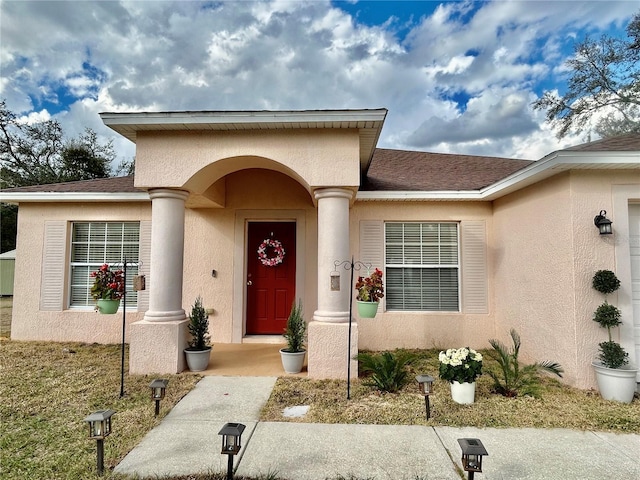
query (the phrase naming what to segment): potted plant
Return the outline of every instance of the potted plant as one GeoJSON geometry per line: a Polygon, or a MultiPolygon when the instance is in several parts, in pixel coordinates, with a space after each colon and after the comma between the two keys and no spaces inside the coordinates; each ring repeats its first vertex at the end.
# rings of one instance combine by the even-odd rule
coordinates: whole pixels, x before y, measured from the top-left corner
{"type": "Polygon", "coordinates": [[[380,299],[384,297],[384,290],[382,277],[384,272],[377,268],[368,277],[359,276],[356,283],[355,288],[358,292],[356,299],[358,307],[358,313],[361,318],[374,318],[377,312],[380,299]]]}
{"type": "Polygon", "coordinates": [[[283,367],[286,373],[299,373],[302,369],[304,362],[306,351],[304,344],[307,326],[302,313],[302,303],[298,300],[298,304],[294,303],[292,306],[283,335],[287,343],[287,347],[280,350],[281,358],[283,367]]]}
{"type": "Polygon", "coordinates": [[[599,343],[599,356],[592,363],[596,373],[596,378],[601,396],[605,399],[628,403],[632,401],[637,387],[636,382],[637,368],[629,364],[628,354],[619,343],[613,341],[611,329],[617,327],[622,324],[620,310],[615,306],[608,303],[606,296],[618,290],[620,286],[620,282],[613,271],[606,270],[599,270],[594,275],[592,282],[593,288],[605,296],[605,301],[595,310],[593,318],[600,326],[607,329],[609,340],[599,343]]]}
{"type": "Polygon", "coordinates": [[[117,312],[120,304],[120,300],[123,296],[125,291],[124,271],[120,269],[114,271],[108,264],[103,264],[99,270],[90,273],[90,277],[94,278],[94,282],[91,288],[91,294],[96,302],[96,306],[95,310],[103,314],[112,314],[117,312]]]}
{"type": "Polygon", "coordinates": [[[451,385],[451,392],[452,398],[455,402],[463,404],[469,404],[474,402],[475,394],[475,383],[477,378],[482,372],[482,355],[476,351],[468,347],[458,348],[439,352],[439,375],[441,379],[448,381],[451,385]]]}
{"type": "Polygon", "coordinates": [[[208,365],[212,348],[210,342],[208,315],[202,304],[202,298],[198,296],[191,310],[189,321],[188,330],[192,338],[188,343],[189,346],[184,350],[188,367],[190,371],[195,372],[206,370],[208,365]]]}

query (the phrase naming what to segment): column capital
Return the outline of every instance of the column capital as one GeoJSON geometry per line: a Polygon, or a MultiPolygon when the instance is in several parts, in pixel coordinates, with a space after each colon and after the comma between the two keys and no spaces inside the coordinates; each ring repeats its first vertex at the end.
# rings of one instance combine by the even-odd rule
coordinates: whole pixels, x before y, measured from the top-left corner
{"type": "Polygon", "coordinates": [[[354,197],[355,192],[352,190],[347,188],[333,187],[328,187],[314,190],[314,196],[317,201],[324,198],[345,198],[351,201],[354,197]]]}
{"type": "Polygon", "coordinates": [[[174,189],[162,188],[155,188],[148,191],[150,199],[152,200],[156,198],[172,198],[180,200],[186,201],[189,195],[188,191],[174,189]]]}

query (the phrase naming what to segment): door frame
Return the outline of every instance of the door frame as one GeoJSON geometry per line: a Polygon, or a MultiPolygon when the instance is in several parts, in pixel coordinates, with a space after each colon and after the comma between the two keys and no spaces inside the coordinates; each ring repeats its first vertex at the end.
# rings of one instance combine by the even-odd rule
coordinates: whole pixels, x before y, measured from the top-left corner
{"type": "MultiPolygon", "coordinates": [[[[246,337],[246,304],[247,248],[248,223],[253,221],[260,222],[280,222],[287,221],[296,223],[296,265],[295,282],[296,298],[305,299],[304,279],[306,274],[306,251],[304,247],[306,243],[306,210],[238,210],[235,215],[234,240],[232,326],[232,343],[242,343],[246,337]]],[[[267,343],[279,343],[282,339],[282,335],[259,335],[260,341],[267,343]]]]}

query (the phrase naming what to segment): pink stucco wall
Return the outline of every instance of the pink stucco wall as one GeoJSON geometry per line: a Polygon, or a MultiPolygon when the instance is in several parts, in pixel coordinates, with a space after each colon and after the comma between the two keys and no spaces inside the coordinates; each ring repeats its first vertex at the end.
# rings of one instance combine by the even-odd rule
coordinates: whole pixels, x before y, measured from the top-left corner
{"type": "MultiPolygon", "coordinates": [[[[119,343],[122,337],[122,314],[102,315],[97,313],[91,308],[69,310],[67,296],[68,292],[64,293],[64,309],[60,311],[40,311],[40,304],[45,221],[63,220],[68,221],[134,221],[150,219],[150,204],[145,203],[127,204],[112,203],[108,204],[87,203],[83,204],[41,204],[23,203],[19,208],[15,284],[11,333],[12,338],[18,340],[35,340],[72,341],[94,343],[119,343]]],[[[127,310],[126,319],[127,325],[143,317],[143,312],[127,310]]],[[[67,277],[70,272],[61,270],[60,275],[67,277]]]]}
{"type": "MultiPolygon", "coordinates": [[[[567,383],[583,388],[595,387],[595,378],[590,365],[596,354],[599,342],[604,341],[607,333],[591,320],[593,312],[604,299],[591,288],[591,279],[596,270],[603,269],[615,270],[616,236],[625,234],[619,230],[610,236],[600,236],[592,218],[602,209],[611,212],[612,198],[612,185],[638,182],[640,190],[640,176],[633,171],[613,171],[594,170],[566,172],[494,201],[493,230],[496,336],[510,346],[509,329],[515,327],[522,339],[521,358],[527,362],[550,360],[558,361],[565,370],[564,379],[567,383]]],[[[616,303],[616,295],[610,295],[609,302],[616,303]]]]}

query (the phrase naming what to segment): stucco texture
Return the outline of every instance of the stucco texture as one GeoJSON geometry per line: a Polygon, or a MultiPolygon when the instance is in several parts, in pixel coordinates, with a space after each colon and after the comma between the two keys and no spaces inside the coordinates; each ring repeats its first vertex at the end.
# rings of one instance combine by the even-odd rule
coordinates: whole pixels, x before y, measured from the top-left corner
{"type": "MultiPolygon", "coordinates": [[[[25,340],[74,341],[92,343],[119,343],[122,339],[122,314],[104,315],[97,313],[90,307],[83,309],[68,309],[68,292],[64,292],[63,308],[58,311],[46,311],[40,310],[45,221],[133,221],[150,219],[150,203],[132,204],[40,204],[26,203],[20,205],[18,227],[15,285],[11,335],[12,339],[25,340]]],[[[127,309],[126,315],[127,328],[125,336],[129,335],[129,325],[143,317],[143,313],[127,309]]],[[[66,270],[59,273],[66,278],[70,273],[66,270]]],[[[72,226],[68,223],[68,235],[72,226]]],[[[67,248],[67,261],[69,253],[67,248]]]]}
{"type": "MultiPolygon", "coordinates": [[[[592,275],[599,269],[615,270],[615,253],[616,236],[625,232],[616,232],[610,236],[600,236],[592,218],[602,209],[611,211],[613,185],[640,181],[640,176],[634,171],[595,171],[572,171],[561,174],[502,198],[494,202],[493,231],[496,337],[510,346],[509,330],[514,327],[522,338],[521,359],[527,362],[550,360],[559,362],[565,370],[564,381],[581,388],[595,387],[595,378],[590,365],[598,350],[598,343],[606,339],[606,332],[591,320],[595,309],[605,299],[591,288],[592,275]]],[[[616,296],[611,294],[609,301],[616,304],[616,296]]]]}

